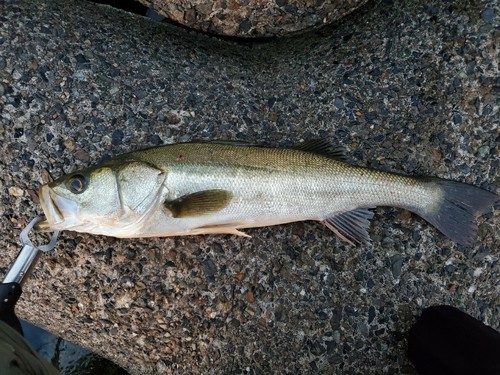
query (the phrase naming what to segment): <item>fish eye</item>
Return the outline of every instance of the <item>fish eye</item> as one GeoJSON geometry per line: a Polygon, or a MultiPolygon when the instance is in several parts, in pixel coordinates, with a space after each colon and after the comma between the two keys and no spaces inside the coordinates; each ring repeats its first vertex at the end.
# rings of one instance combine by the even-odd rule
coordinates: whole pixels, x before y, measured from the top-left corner
{"type": "Polygon", "coordinates": [[[75,175],[71,177],[70,177],[66,184],[66,185],[71,192],[75,194],[79,194],[83,192],[86,188],[86,180],[84,176],[80,175],[75,175]]]}

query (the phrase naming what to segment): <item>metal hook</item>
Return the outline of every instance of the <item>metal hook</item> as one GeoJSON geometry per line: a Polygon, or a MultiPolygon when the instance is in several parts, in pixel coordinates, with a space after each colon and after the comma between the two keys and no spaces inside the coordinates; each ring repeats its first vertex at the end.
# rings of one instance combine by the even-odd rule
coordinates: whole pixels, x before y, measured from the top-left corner
{"type": "Polygon", "coordinates": [[[55,246],[59,232],[60,231],[54,231],[52,236],[48,244],[39,246],[33,245],[27,234],[32,230],[35,225],[44,220],[43,217],[36,217],[20,232],[20,239],[23,246],[27,245],[37,249],[43,252],[51,251],[55,246]]]}
{"type": "Polygon", "coordinates": [[[20,234],[20,240],[23,247],[13,264],[11,266],[2,283],[9,283],[14,282],[22,285],[36,262],[40,253],[40,251],[45,252],[52,250],[55,246],[59,231],[54,232],[48,244],[40,246],[35,246],[28,237],[28,234],[36,224],[44,219],[41,217],[37,217],[32,220],[20,234]]]}

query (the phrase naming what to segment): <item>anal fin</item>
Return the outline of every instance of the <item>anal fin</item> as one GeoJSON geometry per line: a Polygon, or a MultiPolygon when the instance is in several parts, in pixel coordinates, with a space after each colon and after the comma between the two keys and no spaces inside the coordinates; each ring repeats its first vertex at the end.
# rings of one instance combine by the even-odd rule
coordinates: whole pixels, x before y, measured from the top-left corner
{"type": "Polygon", "coordinates": [[[223,223],[225,224],[210,225],[199,227],[193,230],[190,234],[196,235],[201,234],[229,234],[236,235],[244,237],[251,238],[251,236],[237,229],[236,227],[245,225],[245,223],[223,223]]]}
{"type": "Polygon", "coordinates": [[[369,220],[375,215],[367,208],[359,208],[354,210],[334,215],[323,220],[322,223],[335,233],[343,240],[352,245],[358,244],[363,245],[368,245],[371,241],[368,231],[370,224],[369,220]]]}

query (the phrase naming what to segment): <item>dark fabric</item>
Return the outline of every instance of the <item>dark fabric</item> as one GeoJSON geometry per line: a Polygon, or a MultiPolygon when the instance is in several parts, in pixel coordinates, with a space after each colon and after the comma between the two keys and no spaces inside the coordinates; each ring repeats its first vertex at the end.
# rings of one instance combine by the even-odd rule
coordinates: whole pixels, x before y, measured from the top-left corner
{"type": "Polygon", "coordinates": [[[5,375],[56,375],[60,373],[48,362],[43,359],[33,350],[30,347],[19,333],[4,322],[0,320],[0,374],[5,375]]]}
{"type": "Polygon", "coordinates": [[[485,375],[500,375],[500,333],[476,319],[451,306],[434,306],[424,310],[422,314],[410,331],[408,348],[409,356],[419,375],[474,375],[478,374],[485,375]]]}
{"type": "Polygon", "coordinates": [[[23,335],[22,327],[15,313],[15,306],[20,297],[22,293],[22,289],[19,283],[12,282],[10,283],[0,283],[0,320],[5,322],[19,333],[23,335]]]}

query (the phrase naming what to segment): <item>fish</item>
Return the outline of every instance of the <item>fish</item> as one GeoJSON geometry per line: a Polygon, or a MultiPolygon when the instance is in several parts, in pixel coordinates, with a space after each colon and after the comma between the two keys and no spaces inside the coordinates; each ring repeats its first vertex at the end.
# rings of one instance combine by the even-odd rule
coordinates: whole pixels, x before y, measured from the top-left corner
{"type": "Polygon", "coordinates": [[[164,145],[118,155],[100,164],[68,174],[40,187],[39,196],[46,220],[38,224],[37,230],[66,230],[124,238],[159,237],[210,234],[226,234],[248,236],[242,229],[311,220],[321,222],[343,240],[352,245],[369,245],[371,241],[369,234],[370,221],[374,215],[371,209],[380,206],[393,206],[408,210],[420,216],[456,243],[469,247],[476,242],[476,217],[487,212],[499,199],[499,195],[475,186],[435,177],[414,177],[353,165],[347,161],[346,154],[341,146],[335,146],[326,140],[305,141],[294,148],[275,148],[230,141],[183,143],[164,145]]]}

